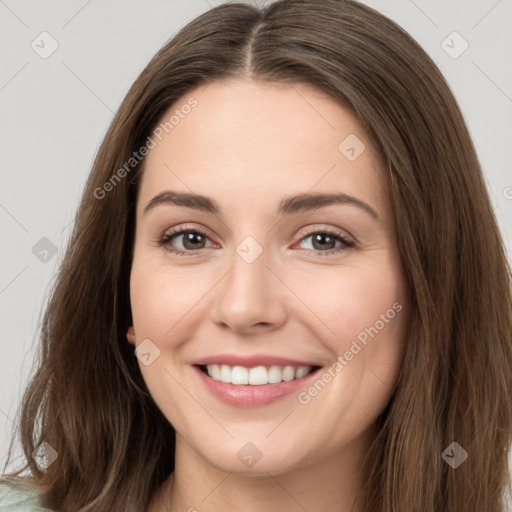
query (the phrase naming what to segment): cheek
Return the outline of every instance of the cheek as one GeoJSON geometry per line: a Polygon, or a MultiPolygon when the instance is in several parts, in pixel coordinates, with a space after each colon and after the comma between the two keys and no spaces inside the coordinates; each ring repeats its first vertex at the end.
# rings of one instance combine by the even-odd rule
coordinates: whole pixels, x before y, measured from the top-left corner
{"type": "MultiPolygon", "coordinates": [[[[323,375],[323,381],[328,383],[328,394],[341,409],[345,408],[353,413],[371,415],[385,406],[399,373],[404,353],[407,318],[407,308],[404,282],[399,267],[387,261],[379,265],[348,266],[319,279],[317,273],[313,287],[311,280],[302,282],[299,296],[308,298],[308,305],[323,322],[313,321],[317,326],[315,330],[321,337],[321,343],[331,351],[332,360],[331,373],[323,375]],[[367,404],[362,409],[353,404],[367,404]]],[[[319,406],[323,400],[318,400],[315,406],[319,406]]],[[[312,389],[311,396],[317,392],[312,389]]],[[[305,402],[311,397],[306,396],[305,402]]]]}
{"type": "Polygon", "coordinates": [[[155,262],[135,259],[132,268],[130,280],[130,296],[133,319],[136,327],[137,339],[148,338],[154,339],[156,344],[160,344],[176,338],[176,336],[168,336],[173,330],[182,332],[183,327],[188,322],[181,322],[182,317],[188,318],[193,313],[194,307],[208,289],[208,282],[203,278],[199,278],[193,270],[176,270],[170,271],[169,267],[155,262]]]}
{"type": "MultiPolygon", "coordinates": [[[[299,395],[299,402],[312,418],[325,417],[323,428],[337,445],[356,436],[371,424],[381,412],[389,400],[401,367],[406,340],[407,310],[405,290],[401,274],[391,265],[374,266],[366,265],[359,268],[354,267],[330,274],[328,280],[315,280],[316,285],[310,289],[308,306],[322,319],[322,325],[316,320],[316,333],[321,334],[321,343],[331,351],[332,364],[318,376],[318,380],[299,395]],[[331,410],[331,414],[325,415],[325,409],[331,410]],[[342,430],[339,426],[340,422],[345,426],[342,430]]],[[[303,295],[312,282],[302,282],[303,295]]]]}
{"type": "Polygon", "coordinates": [[[390,265],[356,265],[344,267],[323,274],[319,272],[312,277],[304,276],[294,284],[294,288],[309,310],[315,313],[314,321],[319,325],[314,331],[323,332],[322,342],[328,346],[334,354],[340,354],[350,349],[351,341],[357,339],[364,343],[365,339],[375,338],[375,328],[378,332],[378,337],[390,339],[390,347],[398,336],[405,314],[403,313],[405,296],[402,277],[398,269],[390,265]]]}
{"type": "Polygon", "coordinates": [[[134,258],[130,279],[130,293],[132,313],[138,345],[148,338],[159,348],[160,354],[148,366],[139,361],[139,367],[143,378],[154,401],[172,425],[180,425],[180,429],[194,428],[189,423],[194,416],[202,412],[195,410],[198,406],[188,393],[181,383],[185,381],[179,361],[179,347],[194,335],[190,320],[194,318],[194,305],[199,301],[201,294],[195,280],[196,285],[177,272],[170,272],[168,267],[164,267],[153,259],[134,258]]]}

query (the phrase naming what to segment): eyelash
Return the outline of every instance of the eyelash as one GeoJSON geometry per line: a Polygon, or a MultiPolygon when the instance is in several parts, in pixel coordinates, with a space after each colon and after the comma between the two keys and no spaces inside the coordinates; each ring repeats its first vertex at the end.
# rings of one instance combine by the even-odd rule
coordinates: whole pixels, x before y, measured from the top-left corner
{"type": "MultiPolygon", "coordinates": [[[[209,238],[205,232],[197,228],[177,227],[179,228],[174,228],[169,232],[164,234],[161,238],[157,240],[157,245],[161,247],[165,247],[166,250],[179,256],[196,256],[200,250],[194,251],[185,251],[170,248],[170,240],[176,236],[186,233],[192,233],[199,234],[205,238],[209,238]]],[[[299,241],[300,242],[305,238],[317,234],[325,234],[334,237],[342,243],[342,246],[335,249],[331,249],[324,251],[312,250],[322,256],[327,256],[333,254],[341,253],[343,251],[351,249],[355,247],[354,242],[348,240],[341,235],[341,234],[328,229],[322,230],[312,231],[308,233],[304,230],[299,233],[301,237],[299,241]]],[[[312,249],[304,249],[303,250],[309,251],[312,249]]]]}

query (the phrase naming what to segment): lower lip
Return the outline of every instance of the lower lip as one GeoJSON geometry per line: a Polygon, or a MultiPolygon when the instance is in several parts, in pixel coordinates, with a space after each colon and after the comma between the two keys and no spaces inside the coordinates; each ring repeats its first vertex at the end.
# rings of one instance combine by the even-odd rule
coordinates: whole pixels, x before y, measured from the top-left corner
{"type": "Polygon", "coordinates": [[[193,367],[208,390],[217,398],[223,402],[232,405],[245,408],[256,407],[266,405],[300,390],[312,377],[316,375],[320,368],[318,368],[304,377],[290,381],[284,381],[275,384],[255,385],[234,385],[229,383],[225,383],[215,380],[204,373],[197,365],[193,367]]]}

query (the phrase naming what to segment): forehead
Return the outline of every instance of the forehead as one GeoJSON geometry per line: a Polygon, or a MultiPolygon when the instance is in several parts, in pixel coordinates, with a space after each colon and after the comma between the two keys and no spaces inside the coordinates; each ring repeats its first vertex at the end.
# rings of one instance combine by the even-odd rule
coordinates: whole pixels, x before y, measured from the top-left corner
{"type": "Polygon", "coordinates": [[[363,197],[385,216],[387,205],[384,180],[369,140],[356,118],[344,107],[321,91],[307,85],[264,84],[250,81],[221,81],[202,86],[184,95],[161,118],[159,137],[152,136],[155,145],[146,158],[139,196],[138,211],[155,195],[164,190],[169,189],[215,196],[218,202],[227,208],[274,208],[282,196],[307,192],[340,192],[363,197]],[[193,104],[193,108],[183,107],[193,104]]]}

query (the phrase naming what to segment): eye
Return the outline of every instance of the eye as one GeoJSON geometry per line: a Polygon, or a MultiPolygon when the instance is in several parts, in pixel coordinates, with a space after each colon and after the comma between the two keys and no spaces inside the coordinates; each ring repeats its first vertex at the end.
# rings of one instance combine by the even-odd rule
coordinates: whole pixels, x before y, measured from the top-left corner
{"type": "MultiPolygon", "coordinates": [[[[319,230],[317,231],[311,232],[305,236],[300,240],[299,244],[306,240],[311,238],[310,247],[308,248],[315,251],[322,256],[335,254],[354,247],[355,243],[349,240],[341,233],[328,230],[319,230]],[[336,242],[340,243],[336,249],[336,242]]],[[[304,236],[304,231],[299,234],[304,236]]]]}
{"type": "Polygon", "coordinates": [[[204,244],[209,238],[204,232],[196,228],[190,229],[186,227],[174,228],[169,233],[165,233],[158,241],[158,245],[163,247],[170,252],[183,256],[186,255],[196,255],[195,251],[205,248],[204,244]],[[183,250],[172,248],[172,240],[181,238],[181,242],[186,250],[183,250]]]}

